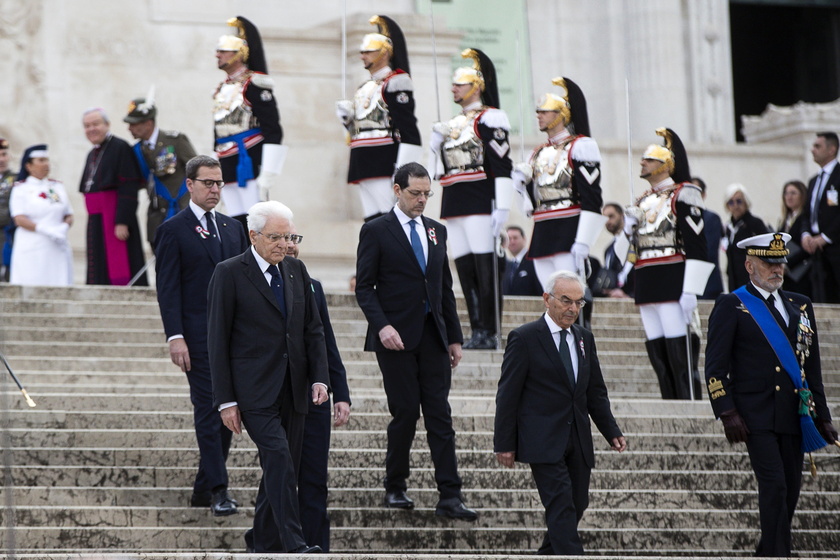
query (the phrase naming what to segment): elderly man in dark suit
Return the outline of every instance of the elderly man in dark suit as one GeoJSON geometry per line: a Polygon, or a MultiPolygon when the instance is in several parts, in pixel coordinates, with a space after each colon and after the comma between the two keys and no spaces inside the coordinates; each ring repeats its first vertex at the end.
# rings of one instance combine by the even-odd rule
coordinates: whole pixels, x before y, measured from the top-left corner
{"type": "Polygon", "coordinates": [[[210,507],[217,517],[236,513],[236,502],[227,494],[228,478],[225,463],[231,441],[231,432],[224,427],[213,404],[212,387],[207,342],[207,288],[216,265],[222,260],[242,253],[249,246],[241,223],[215,211],[223,185],[220,164],[210,156],[196,156],[188,161],[186,168],[186,183],[190,196],[189,206],[160,226],[156,248],[156,284],[158,301],[172,361],[187,375],[194,412],[194,423],[200,455],[199,469],[195,479],[190,505],[194,507],[210,507]]]}
{"type": "Polygon", "coordinates": [[[587,507],[590,473],[595,463],[590,418],[615,451],[622,452],[626,449],[626,441],[613,416],[592,333],[575,323],[584,303],[584,285],[573,271],[557,271],[548,278],[543,296],[546,313],[542,318],[513,330],[509,335],[496,400],[494,447],[499,463],[511,469],[516,461],[529,464],[546,513],[547,533],[537,554],[583,555],[583,547],[576,527],[587,507]]]}
{"type": "Polygon", "coordinates": [[[286,246],[291,237],[291,210],[279,202],[268,201],[252,205],[247,216],[252,247],[240,255],[222,262],[216,267],[208,291],[208,339],[215,406],[220,409],[223,423],[238,435],[243,424],[258,448],[263,473],[257,498],[252,541],[254,552],[283,551],[296,553],[321,552],[320,546],[306,546],[299,521],[296,484],[296,470],[300,459],[305,415],[308,411],[308,394],[316,405],[328,399],[328,370],[324,334],[309,275],[302,262],[286,255],[286,246]]]}
{"type": "Polygon", "coordinates": [[[462,356],[461,346],[463,339],[457,314],[446,247],[447,233],[443,225],[422,215],[432,191],[429,176],[425,168],[417,163],[408,163],[397,170],[393,189],[398,203],[389,213],[364,225],[361,230],[357,254],[357,300],[369,323],[364,350],[376,352],[392,417],[388,430],[384,505],[391,508],[412,509],[415,503],[406,495],[410,451],[418,419],[422,408],[440,498],[435,511],[436,515],[472,521],[478,516],[463,504],[455,450],[455,437],[448,398],[451,382],[451,369],[457,366],[462,356]]]}
{"type": "Polygon", "coordinates": [[[817,325],[812,304],[806,296],[781,290],[789,236],[785,233],[769,233],[747,238],[736,246],[746,254],[745,268],[749,274],[749,282],[732,293],[719,296],[710,315],[705,370],[708,391],[714,413],[722,422],[727,440],[732,444],[745,442],[758,485],[761,537],[755,553],[761,557],[791,557],[791,523],[800,492],[804,451],[812,451],[837,440],[838,434],[832,425],[822,380],[817,325]],[[813,419],[800,414],[802,405],[808,405],[804,411],[813,411],[813,419]],[[809,439],[807,425],[817,430],[814,440],[809,439]],[[817,447],[804,448],[815,442],[817,447]]]}
{"type": "Polygon", "coordinates": [[[811,179],[808,185],[808,197],[802,213],[803,232],[801,237],[802,247],[808,253],[819,256],[817,266],[812,267],[812,279],[815,302],[840,303],[840,194],[840,168],[837,157],[840,142],[835,132],[822,132],[817,134],[811,150],[814,161],[820,166],[820,173],[811,179]]]}

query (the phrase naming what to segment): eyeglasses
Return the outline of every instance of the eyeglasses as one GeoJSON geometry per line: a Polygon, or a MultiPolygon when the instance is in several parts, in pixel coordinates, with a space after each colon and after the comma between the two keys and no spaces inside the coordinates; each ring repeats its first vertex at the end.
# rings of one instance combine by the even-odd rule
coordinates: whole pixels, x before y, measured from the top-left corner
{"type": "Polygon", "coordinates": [[[418,198],[424,195],[428,199],[434,196],[434,191],[430,190],[426,191],[418,191],[407,189],[403,190],[413,198],[418,198]]]}
{"type": "Polygon", "coordinates": [[[303,239],[303,235],[295,234],[291,234],[288,241],[294,244],[299,244],[301,243],[303,239]]]}
{"type": "Polygon", "coordinates": [[[577,307],[582,309],[586,305],[586,301],[583,299],[577,300],[573,300],[565,296],[560,296],[559,298],[553,294],[549,293],[549,297],[553,298],[560,302],[563,307],[569,307],[575,304],[577,307]]]}
{"type": "Polygon", "coordinates": [[[225,186],[225,181],[221,180],[205,179],[193,179],[193,182],[202,183],[206,188],[210,189],[215,186],[221,189],[225,186]]]}
{"type": "Polygon", "coordinates": [[[300,236],[289,234],[264,234],[261,232],[257,232],[257,234],[266,238],[270,243],[274,244],[278,243],[282,240],[286,242],[290,242],[294,238],[298,237],[298,238],[302,239],[302,236],[300,236]]]}
{"type": "Polygon", "coordinates": [[[733,206],[738,205],[738,206],[746,204],[744,203],[746,202],[742,199],[731,199],[726,202],[727,206],[733,206]]]}

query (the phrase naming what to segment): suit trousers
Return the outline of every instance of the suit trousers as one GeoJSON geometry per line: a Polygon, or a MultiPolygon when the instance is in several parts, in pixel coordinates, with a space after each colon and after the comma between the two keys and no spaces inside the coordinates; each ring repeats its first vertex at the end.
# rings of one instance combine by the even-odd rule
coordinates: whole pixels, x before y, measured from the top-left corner
{"type": "Polygon", "coordinates": [[[298,499],[301,525],[306,544],[320,546],[324,552],[329,552],[330,521],[327,509],[328,491],[328,463],[332,417],[332,402],[328,401],[319,405],[309,402],[309,411],[306,416],[301,458],[298,473],[298,499]]]}
{"type": "Polygon", "coordinates": [[[458,474],[455,443],[455,432],[452,426],[451,409],[448,400],[452,373],[448,352],[442,348],[441,339],[431,314],[427,314],[422,336],[417,348],[406,351],[384,351],[376,353],[383,379],[389,408],[392,418],[387,430],[388,440],[387,446],[385,488],[389,492],[407,489],[406,483],[410,470],[409,464],[411,445],[414,438],[421,407],[427,434],[427,438],[435,470],[435,478],[441,499],[460,497],[461,480],[458,474]]]}
{"type": "Polygon", "coordinates": [[[194,493],[199,494],[208,493],[217,488],[228,486],[228,476],[225,464],[231,444],[232,432],[225,427],[217,410],[213,405],[212,385],[208,354],[204,352],[194,352],[190,351],[191,370],[186,373],[190,389],[190,398],[193,406],[195,431],[200,454],[199,468],[194,483],[194,493]]]}
{"type": "Polygon", "coordinates": [[[285,383],[278,400],[272,407],[241,412],[242,421],[249,435],[258,448],[260,464],[263,472],[256,501],[254,524],[252,536],[255,552],[288,552],[306,544],[303,537],[299,516],[296,482],[296,470],[300,461],[305,415],[295,413],[289,383],[285,383]]]}
{"type": "Polygon", "coordinates": [[[802,478],[802,466],[804,455],[801,449],[801,436],[780,434],[768,431],[761,431],[753,429],[748,437],[747,446],[752,467],[758,483],[761,536],[756,552],[756,556],[769,557],[791,557],[791,524],[800,493],[802,478]]]}
{"type": "Polygon", "coordinates": [[[832,244],[826,245],[819,257],[817,264],[821,269],[822,291],[813,293],[822,293],[824,303],[840,303],[840,245],[840,241],[832,244]]]}
{"type": "Polygon", "coordinates": [[[576,427],[573,422],[566,450],[562,459],[556,463],[530,463],[532,474],[545,510],[547,532],[537,553],[543,555],[584,555],[584,550],[577,529],[578,524],[588,506],[589,498],[589,487],[591,470],[585,460],[576,427]]]}

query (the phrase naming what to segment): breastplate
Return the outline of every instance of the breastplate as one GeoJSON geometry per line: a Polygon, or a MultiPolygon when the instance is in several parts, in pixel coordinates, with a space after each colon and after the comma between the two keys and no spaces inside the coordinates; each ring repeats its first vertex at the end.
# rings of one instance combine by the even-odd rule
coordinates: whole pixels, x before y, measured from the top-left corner
{"type": "Polygon", "coordinates": [[[550,210],[572,206],[578,202],[572,183],[573,170],[569,162],[570,142],[563,145],[549,145],[540,149],[533,161],[533,176],[534,194],[537,201],[537,210],[550,210]]]}
{"type": "Polygon", "coordinates": [[[442,149],[442,156],[446,174],[453,174],[468,171],[483,171],[484,159],[484,144],[476,134],[474,124],[478,111],[472,111],[466,115],[460,114],[449,121],[450,133],[449,138],[445,139],[442,149]]]}
{"type": "Polygon", "coordinates": [[[667,190],[657,193],[652,193],[645,196],[638,202],[638,207],[642,210],[644,217],[640,222],[637,229],[637,248],[640,258],[652,258],[658,256],[672,255],[679,251],[677,236],[676,215],[672,212],[671,205],[675,190],[667,190]]]}
{"type": "MultiPolygon", "coordinates": [[[[226,82],[220,86],[214,97],[214,112],[215,130],[217,137],[221,138],[240,133],[258,126],[258,122],[251,109],[244,101],[243,88],[245,82],[236,82],[230,83],[226,82]]],[[[235,142],[228,142],[217,145],[216,150],[221,152],[235,146],[235,142]]]]}
{"type": "Polygon", "coordinates": [[[388,137],[392,135],[389,113],[385,102],[382,96],[382,84],[371,79],[362,85],[356,92],[354,98],[354,128],[351,139],[367,138],[388,137]]]}

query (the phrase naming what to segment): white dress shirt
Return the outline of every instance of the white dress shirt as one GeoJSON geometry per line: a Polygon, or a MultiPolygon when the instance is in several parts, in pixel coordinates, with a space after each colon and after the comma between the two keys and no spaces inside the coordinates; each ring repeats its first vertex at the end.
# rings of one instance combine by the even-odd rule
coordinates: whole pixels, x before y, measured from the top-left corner
{"type": "Polygon", "coordinates": [[[577,352],[575,348],[575,338],[571,329],[563,329],[558,325],[554,321],[546,312],[544,318],[552,335],[555,346],[559,353],[560,335],[560,330],[566,330],[568,334],[566,336],[566,343],[569,347],[572,365],[573,367],[575,380],[577,381],[578,377],[578,371],[579,365],[577,352]]]}

